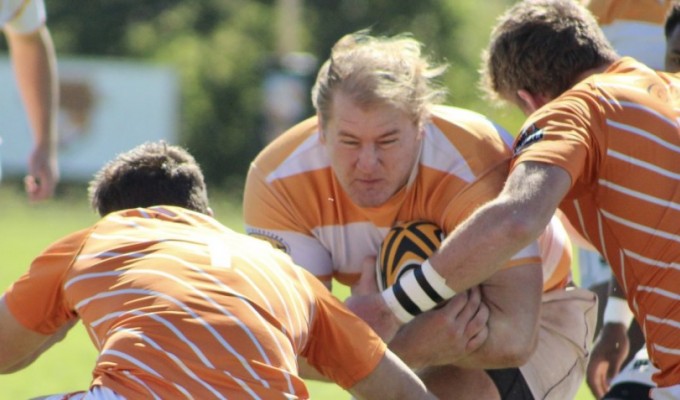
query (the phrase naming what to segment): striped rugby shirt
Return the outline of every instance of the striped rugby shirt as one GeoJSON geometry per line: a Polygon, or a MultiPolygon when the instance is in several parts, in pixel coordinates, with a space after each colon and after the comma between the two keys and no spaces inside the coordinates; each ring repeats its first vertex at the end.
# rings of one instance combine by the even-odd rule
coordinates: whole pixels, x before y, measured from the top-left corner
{"type": "Polygon", "coordinates": [[[351,313],[310,273],[292,264],[290,257],[261,241],[229,230],[208,216],[175,207],[160,206],[147,209],[134,209],[110,214],[90,228],[70,235],[55,243],[33,262],[28,272],[10,287],[6,295],[7,306],[19,322],[38,333],[51,334],[69,320],[80,317],[99,353],[93,373],[93,385],[102,385],[127,398],[164,399],[289,399],[310,397],[303,381],[297,375],[296,356],[300,355],[346,389],[373,371],[384,354],[386,346],[365,323],[351,313]]]}
{"type": "MultiPolygon", "coordinates": [[[[268,240],[291,255],[296,262],[327,283],[334,277],[343,284],[352,285],[360,275],[362,261],[369,256],[376,256],[380,245],[390,228],[401,221],[427,220],[450,232],[480,205],[495,197],[501,189],[507,175],[511,152],[512,136],[480,114],[454,107],[438,106],[433,109],[432,122],[425,125],[419,159],[406,186],[385,204],[375,208],[362,208],[354,205],[335,178],[324,146],[320,143],[316,116],[304,121],[284,133],[262,151],[251,164],[244,194],[244,217],[248,233],[268,240]]],[[[544,290],[563,287],[570,277],[571,245],[563,226],[555,219],[541,239],[541,252],[534,244],[520,252],[508,263],[507,267],[543,260],[544,290]]]]}
{"type": "Polygon", "coordinates": [[[671,386],[680,382],[680,208],[680,76],[654,71],[626,56],[610,66],[605,73],[593,75],[542,108],[529,118],[515,144],[515,165],[528,160],[558,165],[571,175],[572,188],[560,207],[575,227],[603,254],[627,295],[629,303],[645,333],[650,357],[661,372],[654,377],[659,386],[671,386]]]}

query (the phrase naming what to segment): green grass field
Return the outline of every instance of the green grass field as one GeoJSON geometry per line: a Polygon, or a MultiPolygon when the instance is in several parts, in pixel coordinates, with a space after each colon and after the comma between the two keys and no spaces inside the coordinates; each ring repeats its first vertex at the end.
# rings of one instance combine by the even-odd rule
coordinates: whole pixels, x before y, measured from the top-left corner
{"type": "MultiPolygon", "coordinates": [[[[97,214],[88,207],[84,186],[63,188],[55,200],[44,204],[28,205],[22,193],[13,185],[5,183],[0,188],[0,252],[3,256],[2,268],[0,274],[0,289],[4,291],[6,287],[24,272],[33,258],[50,243],[68,233],[85,227],[97,220],[97,214]]],[[[0,398],[20,400],[48,394],[84,389],[88,387],[91,376],[91,369],[96,356],[95,350],[82,326],[78,325],[69,334],[66,339],[53,347],[28,368],[13,374],[0,376],[0,398]]],[[[211,193],[211,202],[217,219],[236,230],[242,230],[239,200],[223,195],[211,193]]],[[[351,397],[333,384],[310,382],[309,386],[312,399],[333,400],[345,400],[351,397]]],[[[585,385],[579,393],[575,400],[593,400],[585,385]]],[[[341,290],[335,293],[342,298],[347,293],[341,290]]]]}

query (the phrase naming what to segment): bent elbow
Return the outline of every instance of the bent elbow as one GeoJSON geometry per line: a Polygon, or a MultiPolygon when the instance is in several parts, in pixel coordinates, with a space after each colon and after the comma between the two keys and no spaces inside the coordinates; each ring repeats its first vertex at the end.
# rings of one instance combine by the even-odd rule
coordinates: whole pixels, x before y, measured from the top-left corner
{"type": "Polygon", "coordinates": [[[519,367],[525,365],[529,360],[535,351],[537,346],[537,341],[533,341],[523,346],[518,346],[514,349],[516,350],[507,356],[508,362],[512,364],[512,367],[519,367]]]}
{"type": "Polygon", "coordinates": [[[540,234],[544,231],[547,224],[534,218],[529,217],[523,214],[517,214],[507,219],[506,231],[517,243],[521,243],[527,245],[538,238],[540,234]]]}
{"type": "Polygon", "coordinates": [[[520,335],[516,335],[516,339],[510,343],[506,342],[498,349],[497,356],[498,368],[515,368],[525,365],[529,360],[535,351],[538,345],[538,338],[536,334],[531,337],[525,337],[524,341],[520,335]]]}

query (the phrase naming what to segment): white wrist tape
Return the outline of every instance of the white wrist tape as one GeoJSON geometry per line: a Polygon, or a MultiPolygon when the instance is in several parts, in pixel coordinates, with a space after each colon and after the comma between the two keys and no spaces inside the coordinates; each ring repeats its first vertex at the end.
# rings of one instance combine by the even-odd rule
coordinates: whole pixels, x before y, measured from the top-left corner
{"type": "Polygon", "coordinates": [[[619,323],[624,324],[627,328],[631,325],[633,318],[633,314],[626,300],[611,296],[607,299],[607,303],[605,307],[603,318],[603,324],[610,323],[619,323]]]}
{"type": "Polygon", "coordinates": [[[409,321],[419,314],[433,308],[442,302],[449,299],[455,295],[455,291],[448,287],[445,280],[432,266],[427,259],[420,266],[413,269],[405,274],[392,286],[382,292],[383,298],[398,319],[404,323],[409,321]]]}
{"type": "Polygon", "coordinates": [[[425,260],[421,265],[421,269],[426,280],[439,295],[439,296],[445,300],[452,298],[456,294],[454,290],[449,287],[446,283],[445,278],[440,275],[434,268],[429,261],[430,260],[425,260]]]}

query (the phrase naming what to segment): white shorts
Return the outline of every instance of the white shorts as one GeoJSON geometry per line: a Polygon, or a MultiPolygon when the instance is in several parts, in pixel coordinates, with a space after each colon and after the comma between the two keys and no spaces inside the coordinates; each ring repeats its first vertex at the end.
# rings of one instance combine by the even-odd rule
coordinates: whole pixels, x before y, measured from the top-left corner
{"type": "Polygon", "coordinates": [[[573,399],[578,391],[585,377],[586,368],[595,328],[597,315],[597,296],[591,291],[581,288],[569,288],[543,294],[539,332],[539,342],[536,350],[527,363],[519,368],[535,399],[556,400],[573,399]]]}
{"type": "Polygon", "coordinates": [[[112,390],[101,386],[95,386],[86,392],[78,392],[63,394],[52,395],[33,400],[125,400],[125,398],[119,395],[112,390]]]}

